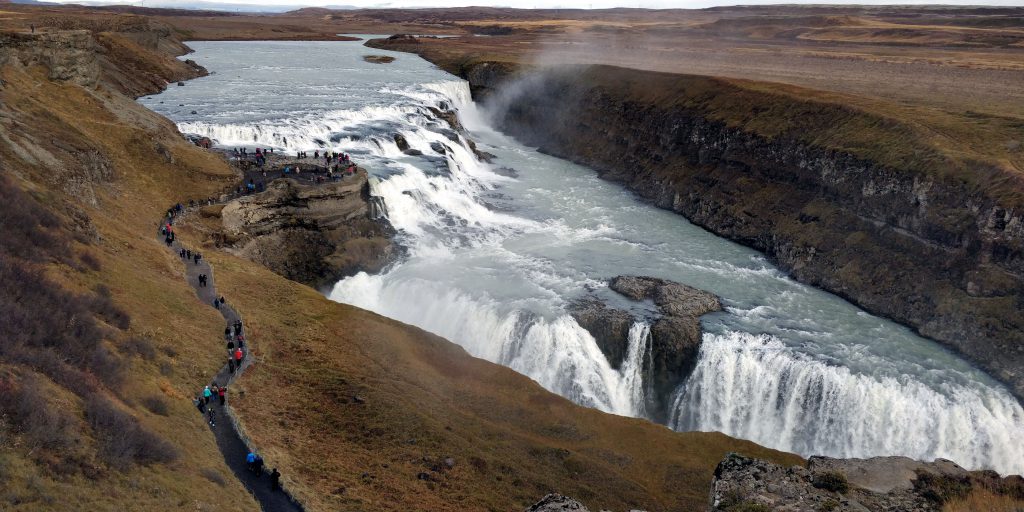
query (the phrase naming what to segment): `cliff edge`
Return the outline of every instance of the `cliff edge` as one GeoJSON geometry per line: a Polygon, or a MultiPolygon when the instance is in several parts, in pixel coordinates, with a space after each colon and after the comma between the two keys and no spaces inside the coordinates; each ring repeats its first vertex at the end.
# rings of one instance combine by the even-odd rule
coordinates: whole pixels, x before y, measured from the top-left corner
{"type": "Polygon", "coordinates": [[[1024,210],[1024,174],[999,151],[986,152],[992,141],[975,141],[968,121],[938,119],[945,132],[897,112],[891,105],[862,106],[862,101],[784,85],[601,66],[530,67],[506,60],[448,52],[441,43],[412,43],[398,39],[370,41],[372,46],[416,53],[469,80],[475,96],[491,109],[497,126],[526,144],[595,169],[602,178],[622,184],[653,204],[679,213],[703,228],[761,251],[796,279],[842,296],[869,311],[896,320],[954,350],[1009,385],[1018,398],[1024,397],[1024,210]]]}

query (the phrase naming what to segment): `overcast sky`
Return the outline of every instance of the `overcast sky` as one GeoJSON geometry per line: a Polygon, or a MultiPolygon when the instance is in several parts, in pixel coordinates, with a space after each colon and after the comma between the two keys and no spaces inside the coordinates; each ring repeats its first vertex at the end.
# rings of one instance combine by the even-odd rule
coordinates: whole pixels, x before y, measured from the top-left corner
{"type": "MultiPolygon", "coordinates": [[[[719,5],[799,3],[868,4],[908,4],[912,5],[935,4],[1024,6],[1024,0],[921,0],[900,1],[886,0],[842,0],[827,2],[794,0],[784,1],[758,0],[550,0],[529,0],[523,1],[501,0],[211,0],[207,5],[223,8],[230,4],[244,10],[252,10],[263,6],[269,10],[281,10],[310,6],[392,7],[432,7],[495,6],[527,8],[548,8],[563,7],[586,8],[631,7],[656,8],[700,8],[719,5]]],[[[154,7],[181,7],[188,8],[203,7],[207,2],[200,0],[100,0],[96,1],[82,0],[55,0],[65,3],[96,3],[142,5],[154,7]]]]}

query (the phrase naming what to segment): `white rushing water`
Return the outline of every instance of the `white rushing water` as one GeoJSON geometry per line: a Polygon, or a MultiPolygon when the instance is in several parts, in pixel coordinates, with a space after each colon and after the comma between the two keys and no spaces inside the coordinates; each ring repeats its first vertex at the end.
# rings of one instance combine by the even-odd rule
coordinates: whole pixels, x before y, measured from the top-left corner
{"type": "Polygon", "coordinates": [[[645,416],[644,360],[650,356],[650,326],[640,321],[630,330],[626,361],[617,369],[610,365],[590,334],[565,312],[570,301],[592,294],[648,316],[650,306],[630,303],[606,289],[607,278],[624,274],[660,276],[721,295],[727,311],[704,316],[705,338],[694,373],[674,395],[670,426],[677,429],[718,431],[796,453],[859,457],[900,454],[922,459],[949,458],[965,466],[1019,473],[1024,471],[1024,411],[1005,388],[940,347],[891,322],[870,315],[836,297],[792,281],[754,252],[696,228],[680,217],[642,203],[616,186],[599,180],[591,170],[537,152],[494,131],[470,99],[467,85],[414,56],[365,49],[358,43],[195,43],[193,58],[216,73],[140,101],[177,122],[183,132],[207,135],[223,146],[274,147],[281,151],[328,149],[347,151],[381,180],[376,187],[407,254],[380,275],[359,274],[337,283],[329,296],[426,329],[462,345],[472,354],[510,367],[579,403],[622,415],[645,416]],[[436,118],[431,108],[454,107],[480,148],[497,156],[492,165],[477,161],[466,140],[436,118]],[[393,65],[368,64],[360,56],[373,53],[397,56],[393,65]],[[404,155],[393,140],[400,133],[421,156],[404,155]]]}

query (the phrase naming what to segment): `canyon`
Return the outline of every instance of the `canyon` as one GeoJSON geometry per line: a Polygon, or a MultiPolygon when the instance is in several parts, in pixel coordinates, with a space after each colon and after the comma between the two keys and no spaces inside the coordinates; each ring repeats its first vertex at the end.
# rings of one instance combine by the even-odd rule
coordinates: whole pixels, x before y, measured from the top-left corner
{"type": "MultiPolygon", "coordinates": [[[[463,227],[458,216],[392,226],[380,221],[367,173],[317,186],[287,180],[269,181],[267,191],[200,208],[179,227],[179,235],[216,267],[218,287],[251,323],[255,362],[229,397],[247,437],[284,473],[287,486],[309,510],[462,510],[523,508],[550,494],[532,509],[759,510],[802,503],[815,509],[971,510],[963,503],[1012,505],[1022,497],[1019,478],[965,470],[943,460],[803,458],[714,432],[674,432],[646,420],[603,413],[551,393],[552,385],[476,357],[477,346],[394,320],[323,296],[328,284],[341,279],[355,296],[378,298],[360,284],[431,245],[409,244],[408,233],[509,222],[509,183],[478,175],[470,160],[508,163],[510,150],[470,139],[451,108],[459,90],[439,87],[446,103],[402,112],[419,131],[384,123],[372,133],[333,129],[347,143],[375,148],[382,162],[427,157],[423,180],[382,186],[389,207],[408,207],[465,174],[497,187],[481,187],[482,210],[471,209],[463,227]],[[879,488],[877,479],[900,480],[898,488],[879,488]]],[[[216,26],[226,38],[334,39],[336,20],[429,31],[428,12],[296,13],[279,17],[196,16],[157,11],[158,18],[103,9],[4,6],[0,18],[0,169],[4,173],[5,214],[31,204],[41,233],[60,235],[66,254],[52,247],[15,263],[46,275],[45,289],[91,299],[88,314],[103,329],[95,350],[46,366],[34,351],[0,351],[2,498],[15,509],[60,510],[60,495],[97,509],[115,509],[128,500],[139,510],[178,508],[250,509],[255,504],[224,465],[205,426],[186,400],[218,366],[220,321],[181,284],[179,265],[150,234],[167,205],[224,194],[244,176],[217,152],[195,147],[167,120],[132,101],[207,72],[192,60],[174,58],[189,50],[181,39],[216,26]],[[104,457],[104,432],[95,419],[98,395],[131,418],[134,432],[153,432],[177,458],[129,461],[139,479],[104,457]],[[8,399],[32,388],[47,391],[32,418],[8,399]],[[27,12],[46,30],[29,35],[20,27],[27,12]],[[70,447],[42,437],[53,430],[78,441],[70,447]],[[116,366],[131,386],[101,373],[116,366]],[[282,19],[314,21],[268,29],[282,19]]],[[[1023,226],[1012,139],[992,142],[1011,156],[1002,161],[970,145],[941,145],[918,124],[797,87],[596,65],[541,67],[501,55],[469,55],[440,39],[401,37],[372,46],[417,53],[468,81],[468,88],[500,129],[542,152],[585,165],[652,204],[761,252],[796,280],[831,291],[871,312],[898,320],[976,363],[1022,396],[1023,226]]],[[[722,350],[722,317],[738,314],[736,300],[657,277],[643,277],[618,259],[611,280],[587,280],[585,298],[565,308],[598,344],[591,357],[623,373],[640,341],[649,342],[649,359],[631,358],[645,388],[644,417],[674,425],[678,383],[709,371],[701,350],[722,350]]],[[[465,15],[478,32],[530,31],[483,10],[465,15]]],[[[0,252],[6,279],[9,251],[34,237],[13,229],[0,252]]],[[[455,309],[439,314],[436,301],[420,301],[425,318],[456,319],[455,309]]],[[[566,326],[541,314],[523,315],[516,325],[566,326]]],[[[470,248],[474,231],[436,239],[470,248]]],[[[414,281],[400,282],[395,292],[416,299],[414,281]]],[[[617,197],[606,188],[594,187],[597,202],[617,197]]],[[[511,265],[489,277],[508,284],[511,265]]],[[[576,168],[557,177],[586,183],[576,168]]],[[[438,265],[415,277],[443,277],[438,265]]],[[[756,262],[745,270],[776,275],[756,262]]],[[[400,55],[382,71],[406,65],[400,55]]],[[[599,225],[588,240],[608,235],[599,225]]],[[[529,169],[499,169],[511,177],[529,169]]]]}
{"type": "Polygon", "coordinates": [[[996,162],[952,156],[898,121],[870,112],[818,99],[797,89],[765,90],[737,81],[600,66],[535,68],[502,61],[472,60],[465,64],[458,56],[437,52],[434,41],[411,42],[397,38],[372,42],[372,46],[415,52],[468,80],[475,96],[492,105],[498,125],[525,143],[596,169],[603,178],[620,183],[652,203],[681,214],[708,230],[762,251],[798,279],[842,296],[868,310],[895,319],[969,358],[1024,397],[1024,220],[1018,191],[1024,178],[996,162]],[[879,146],[903,146],[898,152],[884,152],[879,146]]]}

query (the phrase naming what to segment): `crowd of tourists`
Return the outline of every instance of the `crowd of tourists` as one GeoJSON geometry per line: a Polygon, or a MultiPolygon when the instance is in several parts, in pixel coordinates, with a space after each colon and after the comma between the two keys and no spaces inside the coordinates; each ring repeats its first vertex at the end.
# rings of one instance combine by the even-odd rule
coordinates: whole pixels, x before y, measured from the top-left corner
{"type": "MultiPolygon", "coordinates": [[[[217,407],[226,408],[228,387],[226,382],[221,385],[215,379],[192,398],[193,404],[204,417],[211,428],[217,428],[217,407]]],[[[244,325],[240,318],[226,324],[224,334],[226,345],[227,364],[230,374],[241,370],[245,360],[247,351],[244,325]]],[[[169,248],[175,241],[174,224],[186,210],[184,204],[178,203],[167,210],[165,219],[161,222],[160,232],[169,248]]],[[[201,253],[179,245],[177,253],[186,265],[199,266],[203,260],[201,253]]],[[[263,472],[264,459],[254,451],[250,451],[246,458],[247,469],[259,477],[263,472]]],[[[272,491],[280,490],[280,473],[275,467],[270,474],[270,486],[272,491]]],[[[204,288],[208,287],[209,276],[205,273],[199,273],[197,277],[196,288],[204,288]]],[[[213,307],[220,309],[226,304],[225,297],[217,295],[213,300],[213,307]]],[[[189,201],[189,206],[197,205],[196,201],[189,201]]]]}

